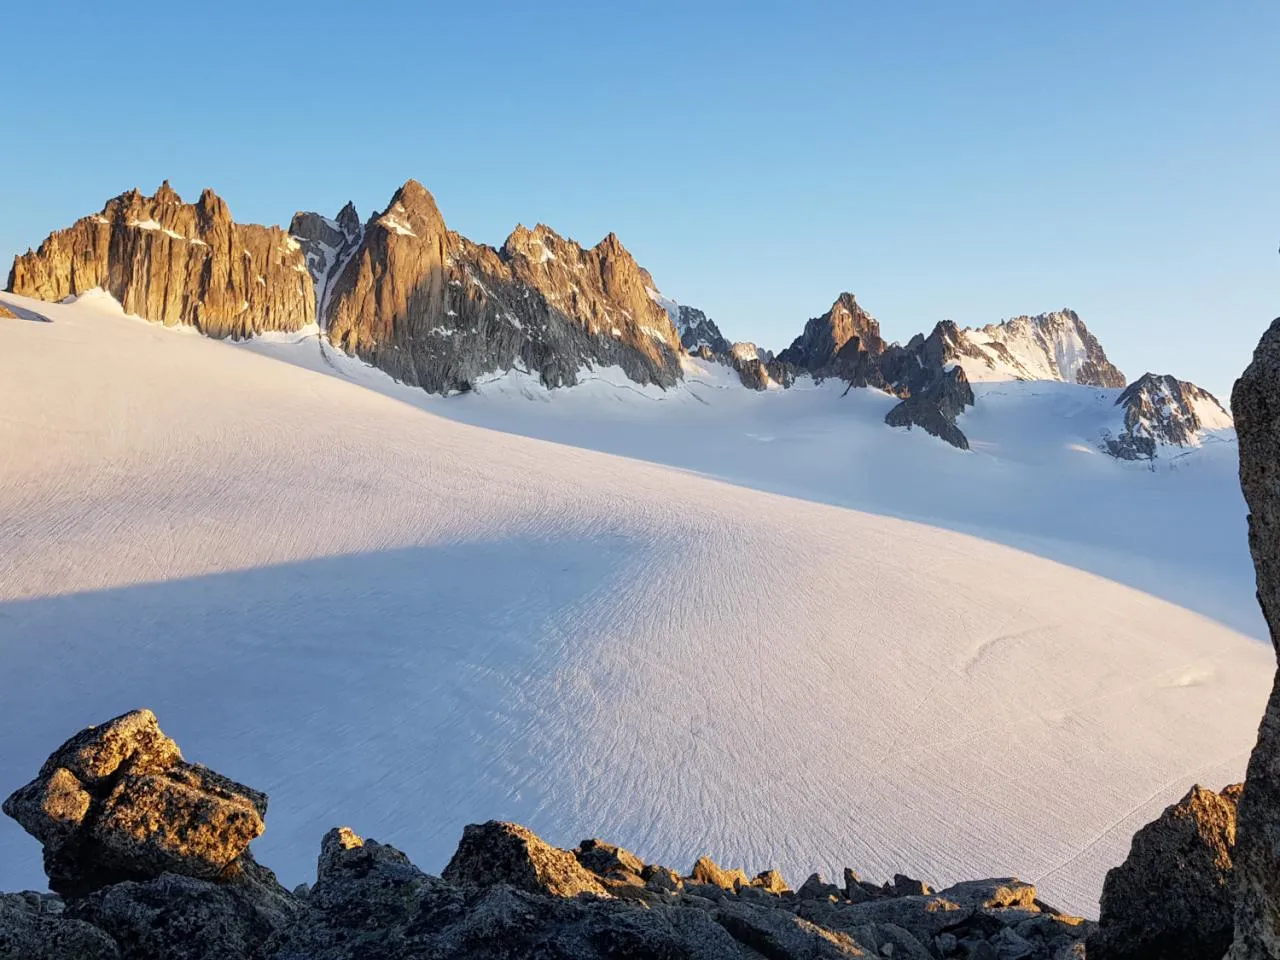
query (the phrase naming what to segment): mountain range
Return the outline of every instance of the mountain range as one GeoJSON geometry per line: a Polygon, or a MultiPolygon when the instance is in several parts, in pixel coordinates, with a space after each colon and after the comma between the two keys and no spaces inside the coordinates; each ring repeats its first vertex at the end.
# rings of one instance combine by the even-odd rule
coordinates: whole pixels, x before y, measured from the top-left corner
{"type": "Polygon", "coordinates": [[[316,326],[327,344],[429,393],[449,395],[469,391],[484,378],[511,372],[533,375],[549,388],[573,387],[588,369],[616,368],[633,383],[671,389],[684,377],[683,357],[695,356],[733,368],[744,388],[788,389],[800,378],[880,390],[899,399],[883,418],[890,426],[922,429],[963,450],[970,445],[959,418],[977,402],[971,383],[1046,380],[1116,391],[1114,424],[1095,437],[1097,448],[1119,459],[1156,460],[1164,450],[1198,446],[1210,432],[1231,429],[1231,417],[1208,391],[1170,376],[1148,373],[1129,383],[1076,313],[1066,309],[968,329],[947,320],[901,344],[884,340],[877,320],[849,293],[841,293],[826,312],[805,322],[801,334],[776,355],[751,343],[731,342],[702,310],[669,299],[613,233],[589,249],[543,225],[517,226],[500,248],[479,244],[448,228],[431,193],[412,179],[397,190],[386,208],[363,222],[350,203],[332,218],[300,211],[285,229],[233,222],[227,203],[207,189],[195,204],[185,204],[166,181],[150,198],[132,189],[13,260],[8,292],[55,302],[101,287],[133,315],[161,324],[190,326],[211,337],[243,339],[270,332],[294,332],[316,326]]]}

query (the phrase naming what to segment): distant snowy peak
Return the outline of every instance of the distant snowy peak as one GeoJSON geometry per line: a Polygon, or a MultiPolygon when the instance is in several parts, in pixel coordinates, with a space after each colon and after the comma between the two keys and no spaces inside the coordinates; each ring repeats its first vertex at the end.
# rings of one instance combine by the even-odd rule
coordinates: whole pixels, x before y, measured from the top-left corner
{"type": "Polygon", "coordinates": [[[1197,385],[1166,375],[1147,373],[1126,387],[1115,402],[1122,412],[1122,425],[1115,435],[1105,430],[1102,440],[1106,451],[1120,459],[1155,459],[1161,447],[1197,447],[1216,432],[1234,430],[1232,418],[1213,395],[1197,385]]]}
{"type": "Polygon", "coordinates": [[[722,334],[717,325],[701,310],[680,304],[676,324],[681,336],[682,343],[686,349],[692,352],[704,346],[717,354],[725,354],[731,352],[732,346],[722,334]]]}
{"type": "Polygon", "coordinates": [[[680,304],[665,296],[654,287],[651,276],[644,270],[647,295],[666,311],[677,331],[684,349],[692,354],[704,347],[714,355],[728,355],[732,346],[714,322],[700,309],[680,304]]]}
{"type": "Polygon", "coordinates": [[[1110,362],[1099,343],[1074,311],[1066,309],[1034,316],[1021,316],[980,328],[960,330],[955,347],[958,360],[971,382],[1017,380],[1051,380],[1105,387],[1123,387],[1126,382],[1124,375],[1110,362]]]}

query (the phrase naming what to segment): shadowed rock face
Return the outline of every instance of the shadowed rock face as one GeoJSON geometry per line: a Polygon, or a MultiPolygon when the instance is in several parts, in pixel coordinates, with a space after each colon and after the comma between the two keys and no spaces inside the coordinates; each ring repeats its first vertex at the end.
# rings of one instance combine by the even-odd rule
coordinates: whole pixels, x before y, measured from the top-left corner
{"type": "Polygon", "coordinates": [[[693,352],[704,345],[716,354],[728,354],[733,346],[721,333],[717,325],[701,310],[680,304],[676,321],[682,344],[687,351],[693,352]]]}
{"type": "MultiPolygon", "coordinates": [[[[1241,485],[1249,510],[1249,543],[1255,566],[1258,600],[1271,631],[1272,643],[1280,649],[1280,319],[1275,320],[1262,338],[1247,369],[1234,386],[1231,402],[1239,443],[1241,485]]],[[[1280,676],[1279,672],[1259,728],[1258,740],[1250,758],[1243,797],[1240,802],[1236,851],[1235,934],[1228,960],[1271,960],[1280,956],[1280,676]]]]}
{"type": "Polygon", "coordinates": [[[235,224],[224,201],[208,189],[195,204],[185,204],[166,182],[149,198],[134,190],[112,199],[99,214],[80,219],[70,228],[51,234],[37,250],[15,257],[7,288],[17,294],[55,302],[100,287],[112,295],[128,313],[165,325],[190,324],[209,336],[242,338],[268,331],[293,331],[315,321],[314,289],[300,245],[280,228],[235,224]]]}
{"type": "Polygon", "coordinates": [[[530,231],[518,226],[500,250],[473,243],[447,228],[433,198],[419,183],[410,180],[396,193],[387,209],[369,220],[358,248],[328,285],[328,299],[322,320],[332,343],[408,383],[437,394],[467,390],[485,376],[520,368],[536,375],[549,387],[573,385],[583,367],[617,365],[635,382],[671,387],[680,379],[680,339],[666,311],[648,296],[642,270],[613,234],[588,250],[541,225],[530,231]]]}
{"type": "Polygon", "coordinates": [[[1231,943],[1233,927],[1231,886],[1238,804],[1242,788],[1237,783],[1218,794],[1196,785],[1184,798],[1135,834],[1127,861],[1108,872],[1103,889],[1099,931],[1088,941],[1089,960],[1139,960],[1151,956],[1170,960],[1219,960],[1231,943]]]}

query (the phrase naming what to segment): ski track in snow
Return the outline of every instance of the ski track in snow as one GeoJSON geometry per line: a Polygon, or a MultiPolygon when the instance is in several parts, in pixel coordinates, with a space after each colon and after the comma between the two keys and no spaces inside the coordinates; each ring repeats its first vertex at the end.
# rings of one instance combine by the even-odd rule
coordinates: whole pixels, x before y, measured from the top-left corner
{"type": "MultiPolygon", "coordinates": [[[[1070,408],[1091,425],[1103,409],[1074,387],[999,384],[963,421],[977,452],[963,455],[925,436],[877,426],[888,397],[820,388],[759,396],[731,388],[712,366],[658,404],[617,400],[605,370],[579,391],[554,395],[510,378],[448,402],[415,393],[336,353],[334,377],[313,342],[281,337],[238,346],[122,318],[94,297],[66,307],[5,297],[55,322],[0,321],[0,647],[8,663],[0,681],[0,794],[27,780],[54,746],[80,727],[139,705],[151,706],[188,756],[269,793],[268,830],[254,850],[289,885],[311,878],[322,832],[339,823],[403,849],[425,870],[440,871],[466,823],[496,817],[521,821],[560,846],[598,835],[683,871],[702,853],[753,872],[777,866],[794,885],[816,868],[836,876],[845,864],[876,880],[900,871],[938,882],[1011,874],[1040,878],[1045,900],[1094,916],[1104,871],[1124,858],[1131,833],[1199,779],[1215,788],[1241,776],[1272,674],[1274,656],[1247,615],[1219,615],[1250,592],[1241,505],[1223,494],[1228,443],[1155,473],[1069,450],[1032,427],[1070,408]],[[991,541],[1001,540],[1130,582],[1151,578],[1149,593],[991,541]],[[1012,400],[1033,412],[1019,436],[1012,400]],[[913,511],[938,525],[901,520],[913,511]]],[[[0,889],[43,886],[38,845],[7,819],[0,823],[0,889]]]]}

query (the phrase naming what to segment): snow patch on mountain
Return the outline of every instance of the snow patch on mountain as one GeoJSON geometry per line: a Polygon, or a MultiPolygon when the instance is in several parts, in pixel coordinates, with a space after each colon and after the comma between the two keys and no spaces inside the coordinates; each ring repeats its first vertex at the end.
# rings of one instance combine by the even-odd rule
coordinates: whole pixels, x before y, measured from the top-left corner
{"type": "Polygon", "coordinates": [[[1127,460],[1155,460],[1164,450],[1167,454],[1175,447],[1180,452],[1202,446],[1206,442],[1235,439],[1233,419],[1211,393],[1192,383],[1179,380],[1172,376],[1147,373],[1127,387],[1116,399],[1119,421],[1114,430],[1104,429],[1101,435],[1102,446],[1112,455],[1127,460]]]}
{"type": "Polygon", "coordinates": [[[958,359],[971,383],[1016,380],[1051,380],[1105,387],[1123,387],[1125,382],[1124,376],[1107,358],[1101,346],[1074,311],[1065,309],[1035,316],[1022,316],[976,329],[966,328],[960,331],[957,345],[958,359]]]}

